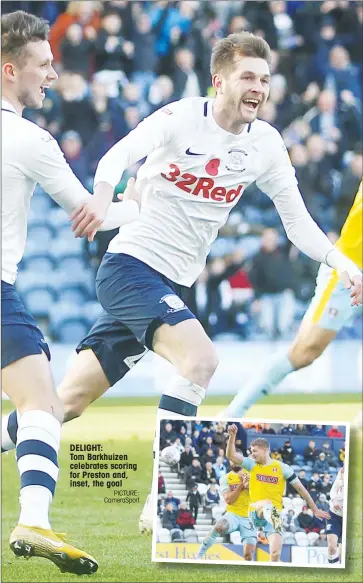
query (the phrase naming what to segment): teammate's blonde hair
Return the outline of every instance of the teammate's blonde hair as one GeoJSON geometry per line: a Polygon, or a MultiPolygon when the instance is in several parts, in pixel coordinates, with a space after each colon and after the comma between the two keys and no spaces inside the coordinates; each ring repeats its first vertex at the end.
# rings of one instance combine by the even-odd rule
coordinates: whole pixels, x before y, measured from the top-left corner
{"type": "Polygon", "coordinates": [[[219,40],[213,48],[211,57],[210,70],[212,75],[219,73],[227,74],[233,70],[235,63],[239,57],[252,57],[264,59],[270,64],[271,58],[271,50],[269,45],[263,38],[248,32],[245,31],[231,34],[226,37],[219,40]]]}
{"type": "Polygon", "coordinates": [[[1,42],[2,62],[4,63],[10,58],[20,66],[25,62],[27,44],[36,41],[44,41],[48,39],[49,29],[49,23],[45,20],[20,10],[1,16],[1,42]]]}
{"type": "Polygon", "coordinates": [[[262,438],[257,438],[250,443],[250,447],[255,446],[270,450],[270,446],[268,441],[266,439],[262,438]]]}

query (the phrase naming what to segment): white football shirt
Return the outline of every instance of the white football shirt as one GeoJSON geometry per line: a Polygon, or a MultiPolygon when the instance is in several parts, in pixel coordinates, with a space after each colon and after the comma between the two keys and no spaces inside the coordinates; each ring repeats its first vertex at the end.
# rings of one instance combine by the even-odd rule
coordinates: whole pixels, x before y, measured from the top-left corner
{"type": "Polygon", "coordinates": [[[339,471],[334,482],[330,491],[330,497],[329,506],[330,510],[339,516],[343,517],[344,495],[344,475],[339,471]],[[338,504],[339,508],[334,508],[333,500],[338,504]]]}
{"type": "Polygon", "coordinates": [[[124,138],[112,147],[101,160],[96,171],[95,184],[103,181],[115,187],[126,168],[147,156],[137,175],[136,187],[142,192],[142,206],[138,219],[130,225],[124,225],[108,247],[109,252],[128,254],[137,258],[178,284],[191,286],[203,269],[212,243],[246,188],[254,181],[274,202],[290,239],[303,251],[318,261],[323,261],[333,246],[310,217],[298,189],[294,170],[279,132],[266,122],[259,120],[245,126],[241,134],[235,135],[222,129],[216,122],[212,112],[213,100],[197,97],[182,99],[162,108],[144,120],[124,138]]]}
{"type": "MultiPolygon", "coordinates": [[[[67,163],[56,141],[48,132],[18,115],[13,106],[2,99],[2,281],[12,284],[16,281],[17,267],[23,256],[27,237],[27,220],[31,197],[37,183],[59,204],[68,212],[72,212],[79,204],[92,197],[76,177],[67,163]]],[[[133,220],[138,214],[138,207],[136,201],[127,201],[127,205],[115,203],[110,207],[108,214],[100,230],[108,230],[118,227],[127,220],[133,220]]]]}

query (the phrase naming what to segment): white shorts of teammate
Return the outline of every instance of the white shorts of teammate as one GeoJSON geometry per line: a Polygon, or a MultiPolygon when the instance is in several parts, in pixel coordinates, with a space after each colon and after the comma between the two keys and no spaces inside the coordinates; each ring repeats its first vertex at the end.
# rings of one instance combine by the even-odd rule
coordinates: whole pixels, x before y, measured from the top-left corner
{"type": "Polygon", "coordinates": [[[315,293],[304,317],[321,328],[331,330],[338,332],[344,326],[349,326],[352,321],[362,312],[362,306],[351,306],[351,300],[349,290],[345,289],[336,271],[324,264],[322,264],[317,275],[315,293]]]}

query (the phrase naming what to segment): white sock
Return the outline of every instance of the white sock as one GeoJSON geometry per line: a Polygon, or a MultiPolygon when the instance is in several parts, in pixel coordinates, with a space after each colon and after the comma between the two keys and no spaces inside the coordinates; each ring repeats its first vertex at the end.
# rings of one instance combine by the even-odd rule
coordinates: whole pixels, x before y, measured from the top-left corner
{"type": "Polygon", "coordinates": [[[168,417],[178,418],[183,417],[195,417],[197,414],[197,407],[200,405],[204,398],[206,393],[206,389],[180,375],[176,374],[168,381],[168,386],[161,397],[159,405],[159,411],[168,415],[168,417]]]}
{"type": "Polygon", "coordinates": [[[329,554],[329,551],[328,554],[328,562],[331,563],[338,563],[340,561],[339,556],[339,554],[337,550],[334,554],[329,554]]]}
{"type": "Polygon", "coordinates": [[[59,421],[49,413],[38,410],[24,412],[19,423],[16,456],[21,479],[20,500],[21,510],[19,523],[28,526],[34,526],[46,529],[50,529],[49,518],[49,506],[53,497],[59,471],[57,458],[59,449],[61,428],[59,421]]]}
{"type": "Polygon", "coordinates": [[[242,417],[254,403],[277,387],[280,382],[289,374],[294,371],[294,369],[286,353],[280,355],[269,361],[266,367],[245,385],[245,387],[239,391],[222,415],[226,418],[242,417]]]}

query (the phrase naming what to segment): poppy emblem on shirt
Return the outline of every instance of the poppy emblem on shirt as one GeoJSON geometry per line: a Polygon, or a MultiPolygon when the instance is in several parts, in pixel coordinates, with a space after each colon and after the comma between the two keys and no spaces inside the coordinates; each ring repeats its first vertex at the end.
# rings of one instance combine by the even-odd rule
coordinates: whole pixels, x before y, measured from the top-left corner
{"type": "Polygon", "coordinates": [[[277,472],[278,470],[275,466],[273,469],[273,472],[277,472]]]}
{"type": "Polygon", "coordinates": [[[226,165],[227,170],[234,172],[242,172],[246,169],[245,166],[245,161],[247,154],[247,152],[243,150],[235,148],[232,148],[228,153],[229,159],[226,165]]]}
{"type": "Polygon", "coordinates": [[[161,111],[168,115],[172,115],[173,112],[169,109],[166,107],[165,107],[161,109],[161,111]]]}

